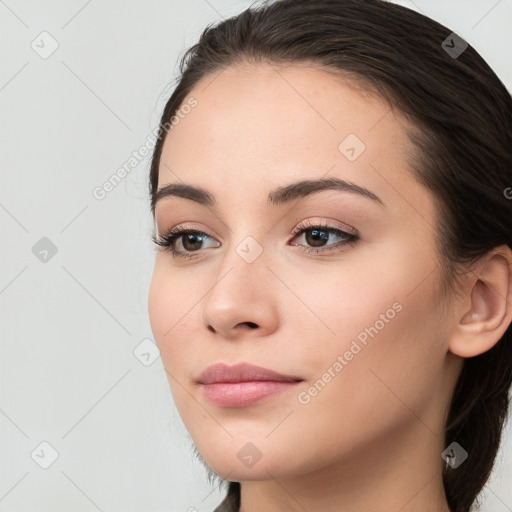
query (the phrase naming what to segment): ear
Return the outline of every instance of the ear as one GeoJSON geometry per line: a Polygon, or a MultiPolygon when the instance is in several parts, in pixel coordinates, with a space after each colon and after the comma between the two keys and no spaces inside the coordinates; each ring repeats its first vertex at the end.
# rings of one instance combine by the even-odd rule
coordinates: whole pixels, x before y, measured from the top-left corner
{"type": "Polygon", "coordinates": [[[465,358],[476,356],[489,350],[500,340],[512,321],[512,253],[508,245],[502,245],[489,252],[479,260],[468,281],[467,292],[461,302],[463,312],[454,328],[449,341],[449,348],[452,353],[465,358]]]}

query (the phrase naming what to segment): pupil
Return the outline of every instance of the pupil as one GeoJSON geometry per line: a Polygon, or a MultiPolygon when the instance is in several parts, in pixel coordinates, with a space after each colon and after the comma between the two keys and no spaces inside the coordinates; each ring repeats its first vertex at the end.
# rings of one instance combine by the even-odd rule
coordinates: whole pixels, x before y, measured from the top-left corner
{"type": "Polygon", "coordinates": [[[199,244],[203,241],[202,240],[200,235],[192,234],[187,234],[184,239],[184,240],[183,244],[185,249],[189,250],[193,250],[201,247],[195,247],[193,246],[199,244]],[[192,244],[192,247],[186,247],[189,242],[192,244]],[[195,241],[193,240],[196,239],[195,241]]]}
{"type": "Polygon", "coordinates": [[[318,242],[322,243],[328,240],[328,235],[325,231],[321,230],[313,229],[312,231],[311,229],[312,238],[312,242],[307,238],[310,238],[306,235],[307,240],[308,244],[315,246],[317,246],[318,242]],[[318,236],[320,235],[318,234],[323,233],[323,235],[318,236]]]}

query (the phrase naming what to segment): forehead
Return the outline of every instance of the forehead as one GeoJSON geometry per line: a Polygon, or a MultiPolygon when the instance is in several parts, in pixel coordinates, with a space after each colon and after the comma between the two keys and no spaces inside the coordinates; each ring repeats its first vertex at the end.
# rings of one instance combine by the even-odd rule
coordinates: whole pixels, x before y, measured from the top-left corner
{"type": "MultiPolygon", "coordinates": [[[[164,143],[159,170],[159,188],[168,183],[184,181],[212,190],[218,197],[231,192],[253,194],[257,190],[266,190],[302,178],[312,179],[329,176],[336,176],[369,188],[395,181],[415,186],[411,177],[406,175],[407,153],[411,148],[407,135],[407,122],[380,97],[362,93],[355,84],[311,65],[278,66],[274,64],[247,64],[227,68],[217,74],[205,76],[190,93],[197,103],[169,132],[164,143]],[[347,158],[347,145],[355,147],[356,158],[347,158]]],[[[385,185],[381,197],[393,193],[385,185]]]]}
{"type": "Polygon", "coordinates": [[[379,134],[385,133],[390,138],[402,135],[402,128],[393,115],[387,116],[390,108],[386,102],[377,96],[362,95],[355,85],[320,68],[305,64],[285,67],[269,64],[229,66],[216,75],[206,75],[193,89],[190,94],[198,103],[170,132],[167,139],[174,153],[184,149],[183,144],[193,140],[196,150],[216,148],[230,150],[231,156],[240,143],[244,151],[250,150],[259,155],[282,154],[289,148],[290,153],[305,149],[304,142],[312,142],[316,148],[320,145],[337,149],[337,143],[350,133],[355,133],[362,139],[368,139],[368,132],[378,123],[384,125],[379,134]]]}

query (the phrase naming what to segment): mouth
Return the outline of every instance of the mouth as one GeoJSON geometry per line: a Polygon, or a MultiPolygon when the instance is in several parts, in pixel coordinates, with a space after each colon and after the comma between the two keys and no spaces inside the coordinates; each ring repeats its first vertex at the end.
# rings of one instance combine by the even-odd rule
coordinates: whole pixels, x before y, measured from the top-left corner
{"type": "Polygon", "coordinates": [[[304,380],[299,377],[282,374],[266,368],[245,363],[229,366],[223,363],[218,363],[209,367],[198,377],[197,382],[201,385],[204,397],[213,404],[222,407],[229,408],[246,407],[257,403],[266,398],[291,389],[304,380]]]}

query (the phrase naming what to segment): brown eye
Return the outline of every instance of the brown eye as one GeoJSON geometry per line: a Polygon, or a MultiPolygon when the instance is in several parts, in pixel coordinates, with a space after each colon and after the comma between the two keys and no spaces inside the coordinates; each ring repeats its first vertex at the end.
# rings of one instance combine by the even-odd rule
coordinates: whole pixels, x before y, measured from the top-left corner
{"type": "Polygon", "coordinates": [[[187,228],[179,227],[171,230],[160,238],[153,236],[154,243],[168,251],[176,258],[188,258],[196,256],[193,252],[197,253],[203,248],[202,245],[205,241],[205,239],[211,239],[211,237],[205,233],[197,230],[185,229],[187,228]],[[176,249],[176,245],[178,245],[178,249],[176,249]]]}
{"type": "Polygon", "coordinates": [[[303,251],[307,253],[324,253],[332,251],[339,251],[343,247],[359,240],[358,236],[352,233],[348,233],[336,227],[327,225],[323,226],[319,225],[308,226],[301,223],[294,231],[295,238],[303,235],[305,244],[292,243],[295,246],[304,246],[303,251]],[[333,245],[327,245],[332,238],[342,239],[333,245]]]}

